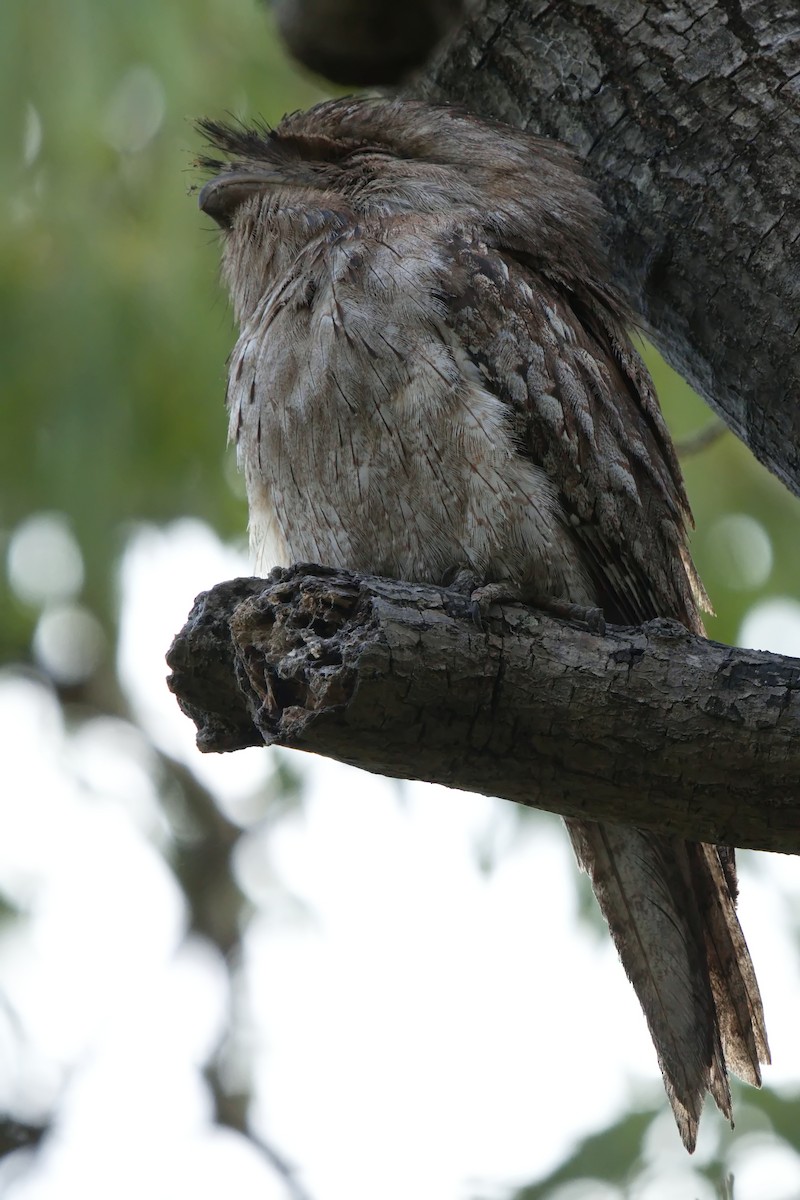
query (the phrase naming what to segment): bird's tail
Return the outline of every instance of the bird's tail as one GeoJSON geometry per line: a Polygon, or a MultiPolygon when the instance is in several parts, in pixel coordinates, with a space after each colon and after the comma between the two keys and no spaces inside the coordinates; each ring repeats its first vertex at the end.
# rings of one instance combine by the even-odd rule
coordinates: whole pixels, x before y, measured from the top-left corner
{"type": "Polygon", "coordinates": [[[722,1113],[731,1120],[731,1102],[727,1069],[757,1087],[761,1083],[760,1064],[770,1061],[761,1000],[750,956],[735,911],[733,862],[724,868],[717,847],[617,826],[568,819],[567,826],[580,864],[588,873],[626,971],[639,997],[656,1049],[666,1089],[683,1142],[692,1152],[705,1093],[710,1091],[722,1113]]]}

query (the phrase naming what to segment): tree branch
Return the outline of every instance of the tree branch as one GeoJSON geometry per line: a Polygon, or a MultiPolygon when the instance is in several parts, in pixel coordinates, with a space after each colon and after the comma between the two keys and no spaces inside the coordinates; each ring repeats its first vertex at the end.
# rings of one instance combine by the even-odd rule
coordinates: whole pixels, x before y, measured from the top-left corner
{"type": "Polygon", "coordinates": [[[291,54],[306,67],[340,84],[369,86],[397,83],[413,69],[422,65],[436,46],[462,15],[462,0],[405,0],[402,5],[379,0],[270,0],[278,30],[291,54]]]}
{"type": "Polygon", "coordinates": [[[727,647],[695,637],[671,621],[653,621],[638,629],[610,628],[601,636],[516,605],[493,609],[484,631],[475,627],[466,598],[445,590],[303,566],[274,570],[268,579],[238,579],[201,594],[168,656],[171,688],[198,727],[198,747],[207,752],[267,743],[320,753],[381,774],[429,780],[558,812],[752,848],[800,852],[800,694],[800,661],[727,647]]]}

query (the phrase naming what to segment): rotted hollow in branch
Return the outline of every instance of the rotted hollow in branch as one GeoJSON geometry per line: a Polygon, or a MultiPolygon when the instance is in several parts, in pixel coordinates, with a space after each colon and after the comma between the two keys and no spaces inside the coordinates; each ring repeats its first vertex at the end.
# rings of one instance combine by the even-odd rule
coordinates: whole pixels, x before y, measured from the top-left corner
{"type": "Polygon", "coordinates": [[[691,635],[675,622],[653,621],[637,629],[610,628],[602,635],[513,604],[493,609],[483,631],[474,626],[467,598],[446,590],[302,566],[273,571],[268,579],[234,579],[202,594],[169,652],[170,687],[198,729],[198,748],[209,753],[273,744],[320,753],[380,774],[438,782],[573,816],[635,825],[702,841],[800,853],[800,661],[727,647],[691,635]]]}

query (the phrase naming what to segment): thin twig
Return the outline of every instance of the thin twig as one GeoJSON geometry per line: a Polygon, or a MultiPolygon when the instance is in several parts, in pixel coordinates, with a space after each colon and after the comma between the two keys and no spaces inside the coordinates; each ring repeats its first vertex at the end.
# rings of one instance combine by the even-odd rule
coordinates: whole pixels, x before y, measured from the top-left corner
{"type": "Polygon", "coordinates": [[[280,1176],[285,1184],[289,1200],[314,1200],[297,1177],[297,1169],[286,1157],[261,1135],[254,1132],[249,1123],[249,1112],[251,1097],[250,1092],[234,1093],[227,1091],[220,1077],[219,1058],[207,1066],[204,1073],[212,1093],[217,1123],[239,1133],[258,1150],[280,1176]]]}
{"type": "Polygon", "coordinates": [[[728,431],[726,423],[719,418],[715,418],[705,426],[683,439],[676,442],[676,449],[679,460],[703,452],[716,442],[720,437],[728,431]]]}

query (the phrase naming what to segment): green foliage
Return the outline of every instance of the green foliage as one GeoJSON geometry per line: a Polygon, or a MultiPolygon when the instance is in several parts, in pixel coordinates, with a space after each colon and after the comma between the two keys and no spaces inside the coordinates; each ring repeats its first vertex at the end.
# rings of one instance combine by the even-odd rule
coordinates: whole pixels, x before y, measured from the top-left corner
{"type": "Polygon", "coordinates": [[[567,1160],[544,1179],[517,1192],[511,1200],[546,1200],[561,1185],[575,1181],[597,1179],[609,1183],[623,1184],[632,1177],[640,1160],[642,1139],[658,1110],[630,1112],[607,1129],[582,1141],[567,1160]]]}
{"type": "Polygon", "coordinates": [[[574,1200],[588,1200],[595,1195],[606,1195],[597,1185],[616,1185],[621,1196],[635,1198],[647,1190],[645,1180],[656,1178],[660,1181],[659,1195],[686,1195],[686,1172],[690,1171],[709,1182],[720,1200],[736,1200],[736,1181],[730,1170],[729,1153],[737,1142],[758,1137],[791,1153],[789,1146],[797,1147],[797,1132],[800,1127],[800,1100],[781,1096],[767,1088],[756,1091],[733,1084],[736,1129],[732,1133],[720,1114],[707,1105],[701,1128],[701,1141],[695,1159],[676,1159],[674,1146],[665,1153],[656,1140],[649,1145],[649,1134],[665,1116],[661,1107],[632,1110],[604,1129],[580,1141],[569,1156],[544,1178],[515,1192],[510,1200],[564,1200],[571,1195],[570,1184],[577,1188],[574,1200]]]}
{"type": "Polygon", "coordinates": [[[296,75],[279,53],[262,8],[249,1],[165,4],[144,0],[133,6],[76,0],[68,5],[8,0],[1,18],[6,90],[0,172],[8,187],[0,238],[0,324],[4,370],[5,434],[0,443],[0,520],[7,530],[32,510],[53,509],[70,514],[86,557],[90,598],[108,612],[110,567],[131,522],[194,513],[226,533],[242,530],[246,520],[241,499],[225,484],[224,362],[233,340],[232,321],[217,282],[218,253],[212,224],[199,213],[192,192],[199,181],[191,163],[203,144],[191,122],[203,114],[261,115],[269,121],[321,97],[318,87],[296,75]]]}
{"type": "MultiPolygon", "coordinates": [[[[726,643],[735,643],[739,627],[747,610],[756,602],[776,594],[800,600],[800,575],[797,564],[797,540],[800,529],[800,501],[766,470],[729,430],[704,450],[681,458],[696,525],[691,549],[716,613],[705,621],[709,636],[726,643]],[[757,583],[751,581],[760,574],[754,562],[752,573],[748,572],[748,555],[760,548],[746,541],[739,546],[727,544],[726,533],[731,529],[719,523],[735,514],[747,516],[760,527],[771,549],[771,570],[757,583]]],[[[646,354],[670,428],[677,444],[715,419],[704,403],[649,346],[646,354]]]]}

